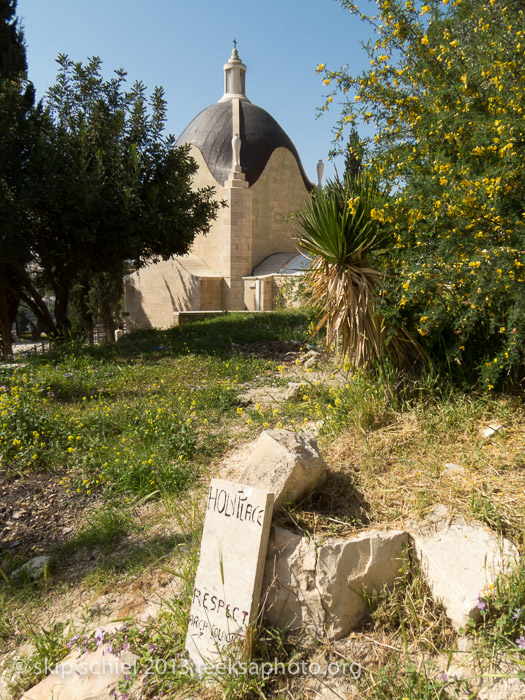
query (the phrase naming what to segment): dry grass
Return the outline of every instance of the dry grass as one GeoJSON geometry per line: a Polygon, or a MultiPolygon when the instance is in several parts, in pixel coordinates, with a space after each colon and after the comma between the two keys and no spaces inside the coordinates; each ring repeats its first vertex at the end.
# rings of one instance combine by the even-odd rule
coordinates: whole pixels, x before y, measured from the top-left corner
{"type": "Polygon", "coordinates": [[[481,520],[520,544],[525,516],[525,491],[523,477],[525,462],[525,418],[512,399],[502,398],[490,405],[491,412],[483,415],[468,405],[447,408],[439,405],[397,414],[392,422],[376,430],[364,431],[357,427],[348,429],[334,440],[320,439],[321,450],[329,466],[329,475],[324,489],[295,507],[291,515],[301,525],[317,532],[346,536],[366,527],[402,527],[409,521],[423,517],[430,508],[439,503],[446,504],[452,511],[481,520]],[[482,431],[495,422],[503,426],[490,437],[483,437],[482,431]]]}
{"type": "MultiPolygon", "coordinates": [[[[46,627],[53,621],[89,617],[89,626],[101,624],[106,618],[129,614],[136,618],[170,585],[168,580],[187,558],[186,549],[177,547],[177,534],[188,536],[188,542],[198,542],[204,492],[209,479],[218,475],[234,478],[245,462],[248,446],[264,428],[305,426],[319,432],[319,448],[329,467],[325,486],[280,517],[282,523],[323,536],[347,537],[367,528],[405,528],[410,521],[424,517],[433,505],[446,504],[452,512],[483,521],[521,546],[525,513],[525,416],[518,398],[473,396],[436,390],[435,384],[414,383],[415,390],[403,393],[405,385],[366,373],[352,376],[321,356],[317,368],[304,369],[302,351],[297,362],[278,356],[282,364],[261,366],[256,377],[239,383],[239,391],[254,393],[230,408],[200,430],[203,446],[199,459],[200,474],[191,491],[176,497],[167,494],[160,500],[148,500],[133,509],[134,527],[117,542],[120,561],[127,551],[130,559],[117,570],[84,543],[81,555],[68,553],[52,572],[52,581],[33,585],[25,597],[7,589],[1,604],[14,594],[4,617],[7,635],[15,618],[30,615],[36,624],[46,627]],[[305,383],[297,398],[285,399],[287,381],[305,383]],[[279,394],[269,406],[256,407],[264,393],[279,394]],[[482,433],[491,423],[503,426],[486,438],[482,433]],[[89,576],[77,575],[81,569],[94,569],[89,576]],[[156,542],[160,546],[156,554],[149,551],[156,542]],[[68,586],[60,587],[56,571],[68,586]],[[180,510],[188,514],[181,522],[180,510]]],[[[439,659],[439,671],[447,668],[446,652],[457,640],[441,609],[434,602],[412,562],[400,576],[393,593],[373,595],[371,619],[345,639],[307,648],[286,639],[283,659],[304,659],[321,664],[345,659],[362,665],[370,685],[357,684],[349,676],[333,679],[329,686],[343,698],[395,698],[410,695],[397,684],[391,694],[377,695],[374,684],[387,667],[403,679],[409,662],[423,668],[429,658],[439,659]]],[[[333,698],[319,679],[280,676],[264,690],[268,697],[304,698],[333,698]]],[[[226,689],[199,688],[198,697],[227,697],[226,689]]],[[[253,692],[231,685],[229,698],[262,697],[253,692]]],[[[260,658],[272,658],[277,644],[270,639],[260,658]]],[[[411,698],[435,699],[436,695],[411,694],[411,698]]],[[[261,630],[261,644],[272,631],[261,630]]],[[[173,651],[173,636],[168,635],[170,655],[173,651]]]]}

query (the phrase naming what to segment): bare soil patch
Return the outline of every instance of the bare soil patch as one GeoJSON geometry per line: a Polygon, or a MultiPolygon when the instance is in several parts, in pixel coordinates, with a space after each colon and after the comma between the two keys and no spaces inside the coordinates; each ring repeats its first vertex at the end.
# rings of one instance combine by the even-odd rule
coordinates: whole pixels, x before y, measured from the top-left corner
{"type": "Polygon", "coordinates": [[[0,479],[0,562],[8,555],[16,554],[37,556],[66,541],[77,531],[87,509],[94,506],[98,500],[97,496],[82,494],[75,495],[67,494],[64,487],[60,484],[62,473],[28,473],[15,479],[0,479]]]}

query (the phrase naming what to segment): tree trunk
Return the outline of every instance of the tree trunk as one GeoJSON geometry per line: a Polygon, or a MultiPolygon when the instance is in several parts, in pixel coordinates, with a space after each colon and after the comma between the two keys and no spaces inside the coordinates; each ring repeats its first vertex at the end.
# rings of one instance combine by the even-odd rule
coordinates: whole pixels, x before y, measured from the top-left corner
{"type": "Polygon", "coordinates": [[[63,338],[68,337],[71,326],[71,323],[67,315],[68,307],[70,286],[66,284],[61,287],[55,289],[55,307],[54,309],[55,313],[56,327],[59,335],[63,338]]]}
{"type": "Polygon", "coordinates": [[[7,298],[7,288],[2,284],[0,284],[0,330],[2,349],[2,357],[5,359],[12,355],[12,345],[11,324],[9,310],[9,304],[7,298]]]}
{"type": "Polygon", "coordinates": [[[111,343],[115,343],[115,333],[116,327],[109,298],[105,297],[101,302],[101,314],[103,326],[105,334],[106,342],[111,343]]]}
{"type": "Polygon", "coordinates": [[[15,318],[18,304],[18,297],[13,290],[12,280],[10,278],[9,269],[4,265],[0,265],[0,328],[2,352],[2,357],[5,359],[12,355],[12,325],[15,318]]]}
{"type": "Polygon", "coordinates": [[[74,302],[79,316],[82,327],[87,337],[90,346],[94,346],[94,333],[95,321],[92,311],[88,302],[89,296],[89,285],[84,282],[79,287],[81,291],[76,290],[76,298],[74,302]]]}
{"type": "Polygon", "coordinates": [[[20,289],[20,300],[25,302],[42,324],[51,336],[57,335],[57,330],[56,325],[40,293],[35,287],[27,270],[19,264],[16,268],[16,272],[20,281],[19,283],[20,289]]]}
{"type": "Polygon", "coordinates": [[[42,328],[45,328],[48,333],[52,336],[57,335],[57,331],[56,326],[50,313],[42,299],[37,295],[36,299],[26,291],[21,294],[21,299],[34,313],[37,319],[37,327],[40,333],[42,328]]]}

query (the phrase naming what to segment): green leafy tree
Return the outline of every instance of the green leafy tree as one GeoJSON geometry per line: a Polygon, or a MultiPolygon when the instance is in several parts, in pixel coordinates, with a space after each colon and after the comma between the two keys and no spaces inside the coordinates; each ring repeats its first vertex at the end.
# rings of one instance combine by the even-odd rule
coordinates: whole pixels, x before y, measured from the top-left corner
{"type": "Polygon", "coordinates": [[[87,273],[83,275],[82,279],[77,281],[72,289],[71,300],[72,311],[71,315],[73,325],[76,321],[80,326],[82,333],[86,335],[91,345],[94,341],[95,325],[103,326],[105,339],[109,342],[113,342],[115,330],[122,320],[124,287],[123,282],[125,274],[129,273],[129,265],[124,263],[118,265],[115,269],[91,274],[87,273]]]}
{"type": "Polygon", "coordinates": [[[7,357],[12,351],[11,329],[20,297],[20,292],[16,266],[25,264],[29,258],[29,252],[24,244],[23,231],[24,212],[21,202],[21,193],[24,187],[28,155],[30,150],[31,132],[28,116],[34,101],[33,87],[26,79],[26,56],[22,32],[16,19],[16,0],[0,0],[0,333],[2,341],[2,356],[7,357]]]}
{"type": "Polygon", "coordinates": [[[52,290],[55,298],[54,321],[42,309],[41,297],[28,269],[23,270],[26,293],[24,300],[44,321],[53,335],[60,336],[70,329],[69,304],[74,285],[107,273],[115,274],[129,260],[137,269],[153,260],[186,253],[197,232],[207,232],[219,205],[213,200],[213,188],[191,189],[191,180],[197,168],[186,147],[174,148],[174,137],[162,135],[167,114],[162,88],[157,88],[148,101],[144,85],[137,83],[125,91],[125,73],[119,69],[109,81],[102,77],[100,59],[92,58],[85,65],[62,55],[57,59],[60,67],[57,81],[47,94],[38,143],[31,162],[31,213],[25,233],[38,270],[41,285],[52,290]]]}
{"type": "Polygon", "coordinates": [[[524,265],[525,243],[525,150],[524,125],[525,103],[524,4],[519,0],[480,2],[476,0],[378,0],[376,14],[372,16],[349,0],[340,3],[374,28],[375,38],[366,45],[371,67],[360,76],[351,76],[347,69],[333,71],[320,65],[325,83],[346,95],[338,130],[341,137],[346,126],[361,121],[374,123],[376,132],[369,164],[391,195],[380,214],[394,236],[389,264],[390,282],[383,311],[419,334],[436,360],[446,357],[451,366],[463,371],[466,378],[478,378],[489,391],[507,377],[517,381],[524,373],[525,323],[524,265]]]}

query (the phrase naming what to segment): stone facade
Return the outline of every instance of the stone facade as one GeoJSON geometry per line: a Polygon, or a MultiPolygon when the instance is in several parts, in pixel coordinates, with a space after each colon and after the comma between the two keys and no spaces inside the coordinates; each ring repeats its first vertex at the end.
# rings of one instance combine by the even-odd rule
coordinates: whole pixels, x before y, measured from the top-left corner
{"type": "Polygon", "coordinates": [[[147,327],[168,328],[174,324],[174,314],[178,311],[224,309],[224,281],[221,276],[208,268],[195,255],[190,255],[183,257],[176,257],[147,266],[127,277],[125,281],[126,321],[128,331],[147,327]]]}
{"type": "MultiPolygon", "coordinates": [[[[256,279],[251,277],[256,266],[269,256],[279,253],[294,253],[296,249],[294,224],[286,218],[306,201],[313,186],[306,177],[294,146],[272,117],[249,102],[245,95],[225,93],[218,105],[211,106],[198,115],[183,133],[177,143],[189,143],[191,155],[199,166],[193,182],[195,188],[214,186],[217,200],[225,202],[208,234],[196,236],[190,255],[177,257],[147,267],[128,276],[125,282],[125,302],[129,328],[151,327],[168,328],[174,324],[173,314],[178,311],[221,310],[271,310],[277,288],[272,279],[256,279]],[[240,133],[240,164],[235,164],[232,152],[232,136],[240,133]]],[[[225,73],[231,72],[236,79],[224,82],[243,87],[245,68],[235,50],[225,69],[225,73]]]]}

